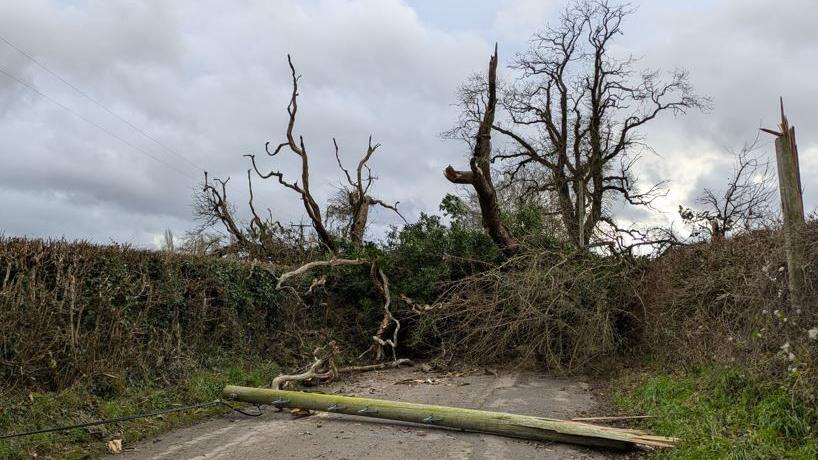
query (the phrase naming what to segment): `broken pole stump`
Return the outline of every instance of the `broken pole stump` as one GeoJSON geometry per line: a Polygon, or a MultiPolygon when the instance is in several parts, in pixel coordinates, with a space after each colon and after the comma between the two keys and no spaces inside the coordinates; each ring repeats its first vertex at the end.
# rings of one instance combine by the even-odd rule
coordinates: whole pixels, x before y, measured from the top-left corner
{"type": "Polygon", "coordinates": [[[416,423],[431,426],[443,427],[540,441],[563,442],[587,446],[619,449],[672,447],[676,439],[651,435],[638,430],[624,429],[556,419],[497,412],[442,406],[327,394],[233,386],[226,386],[223,390],[223,397],[247,403],[272,405],[279,408],[287,407],[416,423]]]}
{"type": "Polygon", "coordinates": [[[805,268],[807,264],[806,257],[806,251],[803,241],[803,231],[805,224],[802,191],[797,146],[795,136],[795,128],[790,126],[784,112],[783,99],[780,99],[781,123],[778,131],[764,129],[762,130],[776,136],[775,144],[776,160],[784,228],[786,253],[788,269],[788,283],[790,303],[794,309],[802,309],[806,301],[806,281],[805,268]]]}

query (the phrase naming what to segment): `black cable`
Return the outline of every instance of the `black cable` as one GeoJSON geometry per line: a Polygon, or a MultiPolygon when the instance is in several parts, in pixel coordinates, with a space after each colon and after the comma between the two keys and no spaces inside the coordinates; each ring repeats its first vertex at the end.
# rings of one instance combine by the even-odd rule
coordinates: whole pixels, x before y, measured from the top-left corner
{"type": "Polygon", "coordinates": [[[256,417],[263,415],[263,407],[260,405],[256,405],[257,411],[253,413],[254,412],[247,412],[224,401],[220,400],[215,400],[221,404],[240,414],[247,416],[256,417]]]}
{"type": "Polygon", "coordinates": [[[257,406],[258,412],[252,413],[233,406],[221,400],[215,400],[213,401],[186,406],[166,409],[149,413],[100,420],[72,425],[30,431],[10,434],[0,435],[0,440],[39,434],[62,431],[99,425],[122,422],[142,418],[147,418],[177,412],[185,411],[218,405],[223,405],[230,409],[243,415],[256,417],[262,415],[261,406],[257,406]]]}

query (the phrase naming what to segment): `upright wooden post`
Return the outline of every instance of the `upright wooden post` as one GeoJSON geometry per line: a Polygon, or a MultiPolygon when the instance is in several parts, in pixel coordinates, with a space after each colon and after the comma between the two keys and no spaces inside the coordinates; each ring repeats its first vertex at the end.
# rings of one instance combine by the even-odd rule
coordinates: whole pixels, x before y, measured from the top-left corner
{"type": "Polygon", "coordinates": [[[805,276],[806,258],[805,248],[803,242],[804,213],[797,146],[795,136],[795,128],[790,126],[784,113],[783,98],[781,104],[781,120],[780,131],[776,131],[764,129],[764,131],[776,135],[775,146],[784,229],[787,258],[790,301],[793,308],[801,309],[806,301],[806,280],[805,276]]]}

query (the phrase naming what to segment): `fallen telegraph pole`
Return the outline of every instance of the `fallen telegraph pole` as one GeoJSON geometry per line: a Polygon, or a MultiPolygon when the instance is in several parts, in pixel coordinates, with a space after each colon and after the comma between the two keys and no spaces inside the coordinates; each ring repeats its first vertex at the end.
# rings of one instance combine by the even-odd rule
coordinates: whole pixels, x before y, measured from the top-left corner
{"type": "Polygon", "coordinates": [[[280,408],[287,407],[357,416],[372,417],[442,427],[542,441],[556,441],[588,446],[620,449],[672,447],[676,439],[653,435],[637,430],[594,425],[580,422],[488,411],[366,398],[327,394],[233,386],[226,386],[223,390],[224,397],[247,403],[271,405],[280,408]]]}

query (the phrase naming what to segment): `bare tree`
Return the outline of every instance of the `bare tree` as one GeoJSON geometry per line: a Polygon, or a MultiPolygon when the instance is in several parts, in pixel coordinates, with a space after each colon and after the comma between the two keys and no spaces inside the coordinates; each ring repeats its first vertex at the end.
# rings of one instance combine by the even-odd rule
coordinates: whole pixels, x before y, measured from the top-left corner
{"type": "Polygon", "coordinates": [[[494,54],[490,59],[486,92],[487,98],[484,104],[480,104],[480,97],[466,94],[464,98],[472,101],[470,107],[473,111],[474,118],[481,120],[474,137],[473,148],[469,171],[463,171],[455,170],[450,164],[444,171],[445,176],[450,182],[458,184],[468,184],[473,187],[477,195],[480,206],[483,226],[492,239],[506,255],[512,255],[519,249],[519,245],[503,222],[495,188],[493,184],[491,173],[491,132],[494,121],[496,104],[496,72],[498,55],[496,44],[494,54]]]}
{"type": "Polygon", "coordinates": [[[265,173],[260,172],[256,164],[255,155],[245,155],[251,159],[252,167],[260,178],[267,179],[275,176],[280,184],[296,192],[300,195],[306,211],[312,223],[321,244],[333,254],[337,251],[336,244],[327,230],[322,219],[320,208],[313,196],[310,189],[309,162],[307,149],[304,142],[303,136],[298,136],[297,143],[294,133],[297,112],[298,82],[301,76],[296,74],[290,55],[288,54],[288,63],[291,70],[293,91],[287,109],[289,120],[286,132],[286,141],[281,143],[271,152],[269,148],[270,142],[265,143],[265,150],[269,157],[274,157],[286,147],[301,160],[301,183],[296,182],[289,182],[285,180],[282,172],[275,170],[265,173]]]}
{"type": "Polygon", "coordinates": [[[228,199],[228,184],[230,179],[223,180],[218,178],[210,179],[206,172],[202,190],[194,196],[194,214],[200,220],[201,226],[195,234],[203,234],[207,229],[221,223],[231,241],[227,244],[222,244],[211,235],[205,238],[208,242],[207,247],[215,248],[215,254],[222,255],[241,253],[253,259],[269,260],[294,248],[295,236],[272,217],[272,213],[268,208],[266,216],[262,217],[257,211],[254,201],[251,172],[249,169],[247,175],[249,195],[248,203],[251,215],[248,225],[235,217],[235,207],[228,199]]]}
{"type": "Polygon", "coordinates": [[[713,239],[724,238],[731,232],[739,228],[746,230],[772,221],[771,201],[774,191],[772,184],[773,177],[768,160],[764,161],[755,152],[757,143],[753,142],[734,154],[735,164],[724,191],[720,194],[707,187],[695,202],[702,207],[698,211],[680,206],[678,211],[684,221],[694,226],[693,237],[706,235],[713,239]]]}
{"type": "Polygon", "coordinates": [[[531,190],[554,194],[563,225],[571,241],[579,247],[587,246],[597,225],[606,217],[606,207],[612,201],[622,199],[633,205],[649,205],[661,191],[661,183],[641,190],[637,185],[631,169],[639,157],[639,149],[649,148],[642,141],[638,130],[662,113],[683,114],[690,108],[706,108],[708,100],[694,94],[686,72],[677,70],[664,80],[658,71],[645,71],[638,75],[634,72],[635,58],[614,58],[612,48],[614,39],[622,33],[622,21],[634,11],[627,5],[615,5],[607,0],[586,0],[577,2],[567,8],[557,24],[534,36],[529,50],[517,57],[512,67],[520,72],[520,78],[506,93],[501,103],[509,121],[493,123],[492,128],[508,137],[514,148],[494,155],[505,164],[511,181],[526,171],[541,170],[546,172],[544,180],[531,190]]]}
{"type": "Polygon", "coordinates": [[[194,213],[197,219],[201,221],[201,230],[211,227],[218,223],[222,223],[230,236],[238,245],[246,246],[250,244],[245,233],[234,216],[235,208],[228,199],[227,186],[231,178],[224,180],[216,178],[211,181],[206,171],[201,192],[194,195],[194,213]]]}
{"type": "Polygon", "coordinates": [[[392,205],[386,203],[369,195],[370,188],[375,178],[367,164],[381,144],[373,144],[370,136],[367,150],[357,165],[354,176],[344,167],[340,158],[338,143],[333,139],[336,159],[339,167],[344,174],[347,183],[340,191],[340,195],[330,207],[327,214],[332,213],[342,218],[346,218],[345,232],[354,245],[361,246],[363,242],[365,230],[368,222],[369,208],[377,205],[393,211],[406,222],[406,220],[397,208],[398,202],[392,205]],[[367,173],[364,178],[364,169],[367,173]]]}

